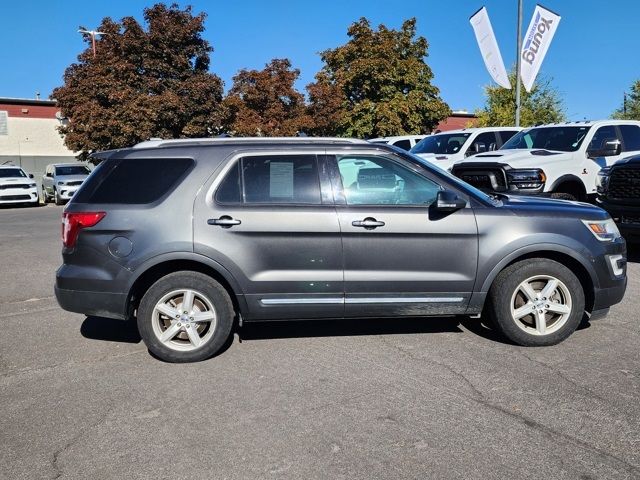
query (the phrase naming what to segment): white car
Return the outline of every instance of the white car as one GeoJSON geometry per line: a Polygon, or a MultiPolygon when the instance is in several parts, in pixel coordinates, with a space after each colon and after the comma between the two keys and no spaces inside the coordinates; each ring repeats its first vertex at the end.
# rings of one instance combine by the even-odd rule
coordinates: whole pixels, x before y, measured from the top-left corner
{"type": "Polygon", "coordinates": [[[522,129],[517,127],[487,127],[485,128],[470,128],[448,131],[429,136],[412,148],[410,152],[445,170],[449,170],[455,162],[462,160],[470,156],[485,152],[489,152],[498,149],[514,135],[522,129]]]}
{"type": "Polygon", "coordinates": [[[47,203],[54,199],[56,205],[62,205],[71,199],[91,172],[88,166],[80,163],[63,163],[59,164],[51,164],[47,166],[42,181],[44,202],[47,203]]]}
{"type": "Polygon", "coordinates": [[[0,165],[0,204],[27,204],[35,206],[39,204],[38,188],[32,174],[28,174],[21,168],[16,166],[0,165]]]}
{"type": "Polygon", "coordinates": [[[549,196],[555,198],[584,201],[595,197],[597,174],[601,168],[612,164],[620,159],[640,152],[640,121],[603,120],[592,122],[576,122],[538,126],[526,129],[513,137],[498,151],[481,154],[459,161],[452,167],[452,173],[479,189],[489,192],[549,196]]]}
{"type": "Polygon", "coordinates": [[[409,150],[428,135],[406,135],[400,136],[380,137],[367,140],[372,143],[376,143],[387,144],[395,146],[401,148],[405,150],[409,150]]]}

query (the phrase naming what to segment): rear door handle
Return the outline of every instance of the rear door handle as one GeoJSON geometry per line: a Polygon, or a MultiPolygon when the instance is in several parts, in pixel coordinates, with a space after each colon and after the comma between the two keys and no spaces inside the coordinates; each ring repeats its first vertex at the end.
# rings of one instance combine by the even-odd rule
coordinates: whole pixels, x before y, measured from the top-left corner
{"type": "Polygon", "coordinates": [[[381,221],[377,221],[375,218],[371,217],[364,218],[366,219],[352,221],[352,226],[357,227],[361,227],[369,230],[384,226],[385,222],[381,221]]]}
{"type": "Polygon", "coordinates": [[[224,215],[219,218],[215,219],[208,219],[207,223],[210,225],[220,226],[224,228],[229,228],[235,225],[241,224],[240,220],[232,218],[232,216],[224,215]]]}

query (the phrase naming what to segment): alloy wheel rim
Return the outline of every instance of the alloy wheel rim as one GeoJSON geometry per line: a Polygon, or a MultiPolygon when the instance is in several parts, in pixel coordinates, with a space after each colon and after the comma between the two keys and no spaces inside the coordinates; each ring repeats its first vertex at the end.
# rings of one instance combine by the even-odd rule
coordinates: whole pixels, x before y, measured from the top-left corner
{"type": "Polygon", "coordinates": [[[553,276],[545,275],[538,275],[529,278],[520,283],[515,290],[511,298],[510,307],[512,319],[519,328],[528,334],[540,336],[549,335],[561,329],[569,319],[572,311],[572,298],[568,288],[563,282],[553,276]]]}
{"type": "Polygon", "coordinates": [[[217,317],[215,308],[210,300],[202,293],[192,289],[179,289],[165,294],[156,304],[152,313],[152,325],[154,333],[160,342],[165,346],[173,350],[182,351],[192,351],[203,347],[213,336],[217,323],[217,317]]]}

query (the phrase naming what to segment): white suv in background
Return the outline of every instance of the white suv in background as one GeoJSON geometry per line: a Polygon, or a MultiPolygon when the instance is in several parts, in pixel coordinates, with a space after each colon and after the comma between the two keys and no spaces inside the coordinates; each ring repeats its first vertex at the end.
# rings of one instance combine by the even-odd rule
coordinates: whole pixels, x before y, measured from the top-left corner
{"type": "Polygon", "coordinates": [[[51,164],[47,166],[42,181],[44,202],[47,203],[53,199],[57,205],[62,205],[68,201],[80,187],[91,171],[87,166],[81,163],[67,163],[63,164],[51,164]]]}
{"type": "Polygon", "coordinates": [[[28,174],[20,167],[9,165],[0,165],[0,205],[11,204],[29,204],[35,206],[39,205],[39,200],[37,184],[33,179],[33,174],[28,174]]]}
{"type": "Polygon", "coordinates": [[[583,201],[595,197],[597,174],[601,168],[612,164],[620,159],[640,152],[640,121],[603,120],[592,122],[575,122],[537,126],[524,130],[512,138],[498,151],[481,154],[462,160],[453,166],[452,173],[476,187],[488,192],[550,196],[554,198],[583,201]]]}
{"type": "Polygon", "coordinates": [[[367,140],[372,143],[379,143],[392,145],[403,149],[404,150],[409,150],[415,146],[419,142],[428,135],[405,135],[404,136],[400,136],[380,137],[367,140]]]}
{"type": "Polygon", "coordinates": [[[484,128],[468,128],[443,132],[427,137],[412,148],[410,152],[445,170],[449,170],[454,163],[476,154],[493,151],[499,148],[521,129],[517,127],[488,127],[484,128]]]}

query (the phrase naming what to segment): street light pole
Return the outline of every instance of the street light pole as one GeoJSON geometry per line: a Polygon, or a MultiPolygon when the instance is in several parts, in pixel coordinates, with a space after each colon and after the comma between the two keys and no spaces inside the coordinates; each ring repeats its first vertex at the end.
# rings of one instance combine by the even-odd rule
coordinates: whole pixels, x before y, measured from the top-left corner
{"type": "Polygon", "coordinates": [[[516,89],[515,112],[515,126],[520,127],[521,89],[520,73],[521,71],[521,61],[522,39],[521,33],[523,0],[518,0],[518,8],[517,31],[517,43],[516,70],[516,89]]]}
{"type": "Polygon", "coordinates": [[[90,35],[91,36],[92,46],[93,57],[95,58],[96,54],[96,35],[105,35],[106,33],[93,30],[90,31],[82,29],[79,29],[78,32],[84,34],[90,35]]]}

